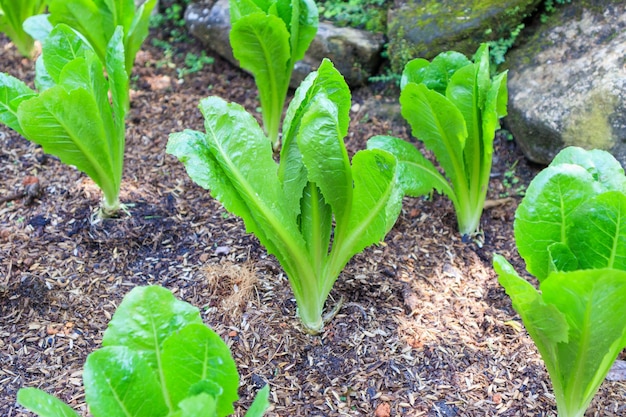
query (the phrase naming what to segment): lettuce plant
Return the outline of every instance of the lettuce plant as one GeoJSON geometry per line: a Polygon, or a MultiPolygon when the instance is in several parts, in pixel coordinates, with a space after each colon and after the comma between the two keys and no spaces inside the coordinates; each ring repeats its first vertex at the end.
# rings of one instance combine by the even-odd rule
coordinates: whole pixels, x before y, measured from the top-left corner
{"type": "Polygon", "coordinates": [[[277,258],[286,272],[296,299],[299,317],[306,331],[316,334],[322,330],[324,323],[322,312],[327,297],[340,272],[353,255],[383,238],[394,223],[399,213],[402,194],[396,180],[396,159],[383,150],[365,150],[355,153],[351,164],[343,141],[349,126],[350,92],[343,78],[329,60],[324,60],[318,70],[308,76],[297,90],[288,108],[283,126],[283,145],[278,164],[274,159],[271,144],[254,118],[237,104],[230,104],[217,97],[203,98],[199,107],[204,116],[206,133],[188,130],[170,135],[167,151],[176,156],[183,162],[192,180],[208,190],[230,211],[243,219],[248,231],[254,233],[269,252],[277,258]]]}
{"type": "Polygon", "coordinates": [[[385,149],[393,153],[399,160],[402,182],[407,195],[420,196],[434,189],[447,195],[452,201],[457,215],[458,227],[461,235],[470,235],[479,231],[480,221],[487,192],[492,162],[494,137],[500,118],[506,115],[507,94],[506,83],[506,71],[491,78],[488,46],[484,43],[475,54],[475,62],[471,62],[462,54],[451,51],[440,54],[430,62],[423,59],[412,60],[406,66],[402,75],[400,100],[403,116],[411,125],[413,135],[424,143],[425,147],[433,152],[439,164],[445,173],[445,177],[414,147],[399,139],[388,137],[378,137],[370,141],[368,147],[385,149]]]}
{"type": "MultiPolygon", "coordinates": [[[[239,375],[228,347],[215,332],[203,324],[198,309],[185,302],[177,300],[167,289],[157,286],[135,287],[123,300],[110,322],[102,341],[103,347],[91,353],[87,358],[83,373],[86,401],[93,417],[220,417],[229,415],[234,412],[233,402],[238,399],[239,375]]],[[[17,397],[19,404],[43,417],[78,417],[78,413],[60,400],[36,388],[24,388],[19,390],[17,397]]],[[[269,405],[268,399],[269,389],[267,384],[260,392],[246,415],[250,417],[262,416],[269,405]]]]}
{"type": "Polygon", "coordinates": [[[124,66],[123,32],[121,26],[116,30],[107,46],[106,61],[102,63],[91,47],[67,25],[60,24],[55,27],[43,42],[42,55],[38,61],[36,84],[40,87],[40,92],[33,91],[23,82],[6,74],[0,74],[0,121],[30,140],[41,145],[46,153],[55,155],[68,165],[73,165],[88,175],[103,191],[102,215],[106,216],[114,214],[120,207],[119,195],[123,165],[125,137],[125,117],[129,108],[129,78],[124,66]],[[103,74],[104,65],[108,78],[103,74]]]}
{"type": "Polygon", "coordinates": [[[102,62],[106,62],[108,47],[111,39],[119,26],[122,26],[123,40],[124,61],[126,73],[131,75],[134,59],[149,31],[149,19],[157,0],[147,0],[136,6],[134,0],[47,0],[49,16],[36,16],[27,23],[31,35],[43,42],[45,33],[42,29],[46,22],[41,22],[41,17],[46,17],[53,26],[60,24],[66,24],[79,33],[86,39],[102,62]]]}
{"type": "Polygon", "coordinates": [[[620,351],[626,346],[626,218],[626,180],[622,166],[609,154],[600,150],[586,151],[580,148],[570,147],[560,152],[550,165],[532,181],[523,200],[517,210],[514,228],[516,243],[520,254],[526,262],[527,268],[540,282],[540,292],[520,276],[504,258],[498,255],[494,256],[494,265],[499,277],[499,281],[505,288],[542,357],[552,381],[559,417],[582,417],[620,351]]]}
{"type": "Polygon", "coordinates": [[[0,0],[0,32],[4,32],[12,41],[22,55],[28,57],[32,57],[34,45],[34,40],[23,28],[24,21],[28,18],[43,12],[46,6],[46,0],[0,0]]]}
{"type": "Polygon", "coordinates": [[[230,33],[230,40],[234,56],[239,61],[242,68],[253,74],[259,92],[264,128],[276,151],[279,147],[279,128],[293,68],[296,62],[302,59],[317,31],[318,21],[317,6],[313,0],[230,0],[229,4],[232,29],[230,33]]]}

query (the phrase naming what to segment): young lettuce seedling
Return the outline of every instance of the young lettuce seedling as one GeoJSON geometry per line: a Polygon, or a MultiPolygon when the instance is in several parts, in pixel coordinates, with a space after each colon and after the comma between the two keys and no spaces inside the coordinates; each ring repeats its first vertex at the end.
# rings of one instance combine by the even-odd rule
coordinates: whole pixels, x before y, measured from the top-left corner
{"type": "MultiPolygon", "coordinates": [[[[167,289],[157,286],[135,287],[123,300],[110,322],[102,340],[103,347],[88,355],[83,374],[86,402],[93,417],[221,417],[234,413],[233,401],[238,400],[239,375],[228,347],[215,332],[203,324],[198,309],[185,302],[177,300],[167,289]]],[[[42,417],[78,417],[78,413],[60,400],[36,388],[21,388],[17,394],[18,403],[42,417]]],[[[258,394],[246,417],[261,417],[268,407],[269,386],[267,384],[258,394]]]]}
{"type": "Polygon", "coordinates": [[[0,32],[4,32],[12,41],[22,55],[31,58],[33,54],[34,44],[33,38],[24,30],[22,25],[27,18],[41,13],[45,10],[46,4],[46,0],[0,0],[0,32]]]}
{"type": "Polygon", "coordinates": [[[314,0],[229,0],[232,30],[229,35],[234,56],[239,61],[242,68],[253,74],[259,92],[264,128],[272,143],[274,150],[279,150],[279,132],[281,119],[291,77],[295,63],[303,58],[305,53],[316,34],[318,25],[318,11],[314,0]]]}
{"type": "Polygon", "coordinates": [[[570,147],[561,151],[547,168],[538,174],[529,186],[525,197],[517,210],[514,227],[517,246],[520,254],[526,262],[528,271],[540,281],[540,292],[520,276],[502,256],[494,255],[494,266],[499,276],[499,281],[505,288],[542,356],[553,385],[559,417],[582,417],[617,356],[626,345],[626,215],[626,178],[620,165],[608,152],[570,147]]]}
{"type": "Polygon", "coordinates": [[[406,195],[420,196],[434,189],[445,194],[452,200],[457,216],[459,231],[463,236],[478,233],[491,170],[495,131],[499,126],[499,118],[506,115],[507,94],[506,83],[506,72],[491,77],[489,63],[489,53],[487,44],[482,44],[475,55],[474,63],[458,52],[444,52],[429,62],[423,59],[412,60],[406,66],[402,74],[400,103],[402,107],[402,114],[412,127],[413,135],[424,143],[427,149],[431,150],[445,173],[445,177],[415,148],[400,139],[380,136],[369,141],[368,148],[379,148],[388,150],[398,157],[401,173],[401,179],[406,195]]]}
{"type": "Polygon", "coordinates": [[[59,157],[63,163],[75,166],[89,176],[103,190],[102,216],[114,215],[120,208],[119,195],[123,166],[125,135],[125,117],[129,108],[128,94],[129,88],[129,79],[124,66],[123,32],[121,26],[114,32],[106,51],[106,62],[102,63],[89,45],[68,26],[61,24],[54,28],[43,42],[42,55],[38,61],[36,84],[39,88],[39,93],[31,90],[24,82],[0,72],[0,121],[30,140],[41,145],[45,152],[59,157]],[[108,78],[104,77],[103,66],[106,70],[108,78]]]}
{"type": "Polygon", "coordinates": [[[296,299],[299,317],[306,331],[319,334],[324,324],[322,314],[325,301],[340,272],[352,256],[382,239],[393,225],[399,213],[402,194],[396,180],[396,160],[391,154],[379,149],[359,151],[355,154],[351,164],[343,141],[349,126],[350,92],[343,78],[329,60],[324,60],[318,70],[308,76],[297,90],[288,108],[283,126],[283,143],[279,164],[274,161],[271,144],[254,118],[237,104],[230,104],[217,97],[203,99],[199,107],[205,118],[206,133],[188,130],[170,135],[167,152],[177,156],[184,164],[192,180],[208,190],[232,213],[242,218],[248,231],[254,233],[267,250],[277,258],[286,272],[296,299]]]}

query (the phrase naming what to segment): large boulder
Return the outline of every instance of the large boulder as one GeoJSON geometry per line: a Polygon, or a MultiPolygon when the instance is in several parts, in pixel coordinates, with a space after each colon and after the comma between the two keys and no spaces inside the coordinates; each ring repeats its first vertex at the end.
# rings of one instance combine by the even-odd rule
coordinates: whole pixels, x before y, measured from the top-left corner
{"type": "Polygon", "coordinates": [[[396,0],[395,5],[389,10],[388,19],[389,57],[394,71],[401,72],[406,62],[414,58],[431,59],[443,51],[452,50],[471,56],[482,42],[508,38],[524,18],[531,14],[543,0],[396,0]]]}
{"type": "MultiPolygon", "coordinates": [[[[352,86],[358,86],[364,84],[369,77],[376,74],[381,61],[380,55],[383,49],[384,41],[383,37],[365,31],[349,28],[338,28],[328,23],[320,22],[318,32],[309,49],[304,59],[296,63],[291,82],[292,87],[296,86],[313,70],[317,69],[323,58],[329,58],[344,76],[348,84],[352,86]]],[[[204,44],[236,65],[237,61],[233,56],[229,40],[230,22],[228,0],[218,0],[214,4],[198,2],[189,5],[185,14],[185,18],[189,31],[204,44]]]]}
{"type": "Polygon", "coordinates": [[[506,56],[509,69],[509,115],[504,121],[528,158],[539,163],[548,164],[561,148],[571,145],[608,150],[626,167],[626,3],[621,0],[581,0],[560,8],[545,22],[536,21],[522,35],[521,43],[506,56]]]}

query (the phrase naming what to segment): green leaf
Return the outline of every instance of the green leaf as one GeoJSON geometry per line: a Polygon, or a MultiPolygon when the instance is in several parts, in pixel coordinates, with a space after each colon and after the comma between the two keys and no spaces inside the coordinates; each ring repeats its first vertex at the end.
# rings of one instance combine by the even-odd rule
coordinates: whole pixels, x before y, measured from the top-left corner
{"type": "Polygon", "coordinates": [[[454,73],[463,67],[472,64],[463,54],[453,51],[448,51],[438,54],[427,67],[423,62],[417,61],[411,64],[407,70],[402,75],[409,81],[416,84],[423,84],[429,89],[444,95],[448,84],[454,73]]]}
{"type": "Polygon", "coordinates": [[[90,354],[86,360],[83,376],[85,387],[85,398],[94,417],[156,417],[167,416],[169,410],[163,397],[163,391],[154,371],[150,365],[139,352],[125,346],[108,346],[100,349],[90,354]]]}
{"type": "Polygon", "coordinates": [[[16,78],[4,73],[0,73],[0,122],[19,133],[24,135],[18,119],[17,112],[20,103],[33,97],[37,94],[32,90],[23,82],[16,78]]]}
{"type": "Polygon", "coordinates": [[[200,107],[205,119],[206,135],[192,134],[187,131],[182,135],[172,135],[166,151],[178,156],[186,166],[191,177],[203,187],[211,189],[212,195],[222,203],[228,211],[243,219],[248,232],[255,234],[268,251],[284,261],[290,259],[287,253],[293,249],[302,250],[304,242],[299,235],[295,217],[288,215],[285,207],[282,203],[285,199],[277,175],[277,166],[273,159],[271,145],[264,135],[255,119],[240,106],[236,104],[229,104],[216,96],[201,100],[200,107]]]}
{"type": "MultiPolygon", "coordinates": [[[[466,135],[462,150],[465,163],[463,177],[467,183],[467,187],[473,196],[478,195],[477,189],[480,185],[481,171],[483,167],[483,157],[482,153],[484,149],[483,142],[481,109],[479,103],[479,97],[481,93],[478,83],[478,65],[466,65],[455,72],[449,80],[445,95],[460,112],[463,118],[466,131],[466,135]]],[[[491,165],[491,158],[489,158],[489,169],[491,165]]]]}
{"type": "Polygon", "coordinates": [[[558,374],[550,374],[554,384],[559,414],[567,415],[574,411],[585,411],[617,356],[626,345],[626,323],[623,319],[626,315],[626,272],[609,269],[599,269],[552,273],[541,285],[544,301],[558,308],[564,315],[569,326],[568,342],[558,344],[558,374]],[[558,392],[561,383],[563,392],[558,392]],[[554,383],[557,376],[559,383],[554,383]]]}
{"type": "Polygon", "coordinates": [[[434,189],[440,193],[444,193],[454,200],[456,199],[454,192],[445,178],[440,174],[432,163],[422,155],[416,147],[411,143],[398,138],[387,136],[375,136],[368,140],[367,145],[367,149],[382,149],[392,154],[397,158],[398,164],[398,180],[403,190],[404,194],[414,197],[418,197],[429,193],[434,189]]]}
{"type": "Polygon", "coordinates": [[[178,404],[188,396],[192,387],[202,381],[209,380],[221,388],[221,392],[217,397],[217,416],[226,416],[234,412],[233,404],[238,398],[239,377],[236,366],[228,347],[217,334],[203,324],[189,324],[179,331],[171,335],[163,342],[162,353],[162,365],[165,384],[173,404],[178,404]]]}
{"type": "Polygon", "coordinates": [[[58,24],[50,33],[42,45],[42,51],[45,67],[50,77],[58,84],[60,75],[64,67],[70,62],[80,57],[84,57],[86,52],[91,50],[90,46],[83,41],[70,27],[64,24],[58,24]]]}
{"type": "Polygon", "coordinates": [[[579,269],[579,264],[578,260],[568,245],[562,242],[555,242],[548,247],[549,260],[550,262],[549,269],[549,273],[556,271],[573,271],[579,269]]]}
{"type": "Polygon", "coordinates": [[[217,412],[217,402],[215,398],[205,393],[202,393],[197,395],[185,398],[178,405],[180,411],[169,417],[210,417],[218,415],[217,412]]]}
{"type": "Polygon", "coordinates": [[[588,171],[595,181],[601,185],[603,191],[620,191],[626,194],[626,177],[624,174],[624,170],[619,162],[608,152],[596,149],[588,151],[578,147],[567,147],[560,151],[549,165],[554,166],[564,164],[573,164],[578,165],[584,168],[588,171]]]}
{"type": "Polygon", "coordinates": [[[110,128],[112,132],[111,154],[114,155],[114,160],[117,164],[115,172],[119,176],[115,179],[120,184],[123,168],[125,145],[125,118],[130,107],[129,96],[129,76],[125,68],[125,53],[122,39],[124,34],[121,26],[118,26],[110,40],[106,53],[106,62],[105,66],[109,80],[108,84],[111,97],[113,115],[113,124],[110,128]]]}
{"type": "Polygon", "coordinates": [[[316,3],[312,0],[291,0],[290,2],[293,9],[291,19],[290,32],[291,52],[291,56],[290,60],[292,65],[296,62],[304,58],[305,54],[316,35],[319,21],[318,10],[316,3]]]}
{"type": "Polygon", "coordinates": [[[229,8],[231,23],[232,26],[239,20],[243,17],[255,13],[267,13],[271,0],[229,0],[229,8]]]}
{"type": "Polygon", "coordinates": [[[107,200],[115,200],[120,186],[114,182],[117,176],[113,171],[110,148],[105,127],[98,104],[92,94],[84,89],[76,89],[68,92],[61,86],[55,86],[32,98],[21,103],[17,113],[26,138],[41,145],[46,153],[58,156],[64,163],[75,166],[89,176],[104,192],[107,200]]]}
{"type": "Polygon", "coordinates": [[[124,346],[140,355],[152,369],[162,371],[162,360],[160,350],[165,339],[174,333],[179,331],[189,324],[203,324],[198,309],[185,302],[176,299],[173,294],[164,288],[157,286],[136,287],[127,294],[113,316],[103,337],[103,346],[124,346]]]}
{"type": "Polygon", "coordinates": [[[288,66],[291,54],[289,40],[289,33],[285,23],[279,17],[262,13],[255,13],[242,17],[233,24],[230,34],[230,39],[233,50],[234,57],[239,61],[242,68],[249,71],[253,74],[259,92],[265,128],[271,140],[277,135],[292,68],[288,66]]]}
{"type": "Polygon", "coordinates": [[[104,22],[105,16],[94,0],[48,0],[48,9],[50,14],[49,21],[54,25],[62,23],[67,25],[82,34],[96,52],[99,58],[104,61],[106,46],[110,36],[113,32],[114,28],[106,28],[104,22]]]}
{"type": "Polygon", "coordinates": [[[556,389],[556,377],[560,368],[557,345],[568,341],[568,334],[569,326],[564,314],[553,305],[546,302],[535,288],[517,274],[513,267],[502,256],[495,254],[494,259],[494,268],[498,276],[499,283],[505,288],[506,292],[512,300],[514,308],[521,317],[528,332],[535,343],[550,374],[556,389]]]}
{"type": "Polygon", "coordinates": [[[55,82],[49,74],[45,67],[44,58],[42,54],[36,59],[35,70],[35,79],[34,81],[36,88],[40,93],[46,90],[55,86],[56,84],[55,82]]]}
{"type": "Polygon", "coordinates": [[[546,278],[550,270],[550,262],[548,248],[556,242],[567,243],[567,237],[566,233],[571,222],[570,216],[575,210],[579,206],[599,192],[599,188],[588,171],[577,165],[561,164],[546,168],[537,175],[530,184],[522,201],[517,209],[514,225],[515,238],[519,252],[526,262],[527,270],[541,281],[546,278]]]}
{"type": "Polygon", "coordinates": [[[125,37],[124,43],[125,57],[125,67],[127,74],[131,73],[136,55],[149,33],[149,25],[152,12],[157,4],[157,0],[145,0],[135,11],[134,8],[135,5],[133,1],[128,2],[133,11],[123,13],[122,16],[132,17],[131,21],[123,25],[125,37]]]}
{"type": "Polygon", "coordinates": [[[443,168],[447,177],[452,180],[455,190],[467,181],[464,168],[463,153],[467,131],[462,113],[445,97],[438,93],[430,90],[423,84],[409,83],[401,93],[400,101],[402,108],[402,114],[411,126],[413,135],[423,141],[427,148],[434,152],[438,162],[443,168]]]}
{"type": "Polygon", "coordinates": [[[611,268],[622,270],[626,270],[626,196],[617,190],[600,194],[588,200],[573,212],[567,232],[567,242],[580,264],[580,269],[588,269],[611,268]]]}
{"type": "Polygon", "coordinates": [[[351,97],[349,89],[341,75],[329,60],[324,59],[317,71],[310,74],[301,84],[296,91],[287,110],[283,126],[283,145],[281,151],[278,175],[283,187],[284,193],[288,198],[288,209],[296,216],[300,214],[300,198],[305,185],[308,181],[307,173],[302,160],[302,155],[297,143],[297,136],[301,128],[303,116],[318,96],[322,95],[334,103],[340,111],[336,112],[338,132],[342,139],[347,133],[350,120],[348,110],[351,105],[351,97]]]}
{"type": "Polygon", "coordinates": [[[351,209],[353,183],[349,159],[338,123],[340,110],[335,103],[322,95],[318,95],[309,105],[307,112],[302,116],[301,127],[297,140],[299,148],[302,153],[303,162],[308,172],[308,179],[316,184],[320,189],[325,199],[332,208],[338,222],[345,221],[351,209]]]}
{"type": "Polygon", "coordinates": [[[428,60],[421,58],[417,58],[408,62],[405,66],[402,74],[400,87],[402,91],[408,83],[412,83],[419,84],[425,77],[424,73],[430,64],[428,60]]]}
{"type": "Polygon", "coordinates": [[[55,397],[39,389],[33,388],[21,388],[17,394],[17,402],[24,407],[41,417],[78,417],[78,414],[70,407],[55,397]]]}
{"type": "Polygon", "coordinates": [[[270,393],[269,385],[265,385],[257,394],[252,404],[245,415],[245,417],[262,417],[270,406],[269,399],[269,391],[270,393]]]}
{"type": "Polygon", "coordinates": [[[315,183],[309,182],[304,189],[301,206],[300,227],[301,233],[306,243],[309,254],[312,256],[312,265],[320,271],[323,270],[324,262],[329,250],[332,226],[333,215],[331,206],[328,205],[323,195],[315,183]]]}
{"type": "Polygon", "coordinates": [[[399,214],[402,196],[401,190],[396,181],[396,160],[394,156],[382,150],[372,149],[357,152],[352,161],[352,170],[354,182],[354,187],[352,208],[345,240],[335,242],[340,247],[339,251],[344,255],[348,254],[342,266],[355,254],[360,252],[366,247],[382,240],[393,225],[399,214]]]}

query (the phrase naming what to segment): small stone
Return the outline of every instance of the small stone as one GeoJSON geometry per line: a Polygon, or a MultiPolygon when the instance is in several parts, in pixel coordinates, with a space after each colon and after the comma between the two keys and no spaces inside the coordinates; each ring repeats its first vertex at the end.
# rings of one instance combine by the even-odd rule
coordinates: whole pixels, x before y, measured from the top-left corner
{"type": "Polygon", "coordinates": [[[390,417],[391,413],[391,408],[389,404],[390,403],[383,402],[385,403],[380,403],[376,408],[375,413],[375,417],[390,417]]]}

